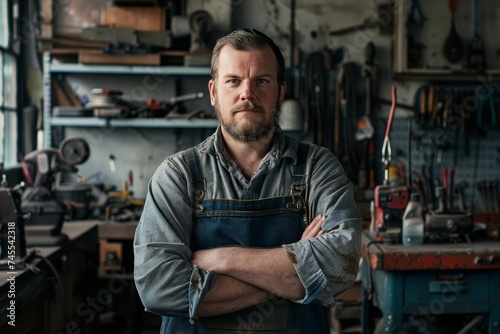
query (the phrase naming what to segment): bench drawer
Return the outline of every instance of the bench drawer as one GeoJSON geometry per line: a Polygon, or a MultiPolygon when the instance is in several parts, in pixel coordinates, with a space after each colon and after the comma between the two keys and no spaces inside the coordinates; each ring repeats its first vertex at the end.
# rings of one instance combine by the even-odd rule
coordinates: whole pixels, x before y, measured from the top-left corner
{"type": "Polygon", "coordinates": [[[441,301],[448,304],[453,303],[480,303],[489,302],[490,288],[490,284],[489,275],[485,273],[469,273],[453,272],[449,273],[441,272],[432,272],[430,273],[424,273],[417,275],[414,274],[406,276],[404,282],[405,300],[405,304],[427,304],[432,302],[441,301]]]}

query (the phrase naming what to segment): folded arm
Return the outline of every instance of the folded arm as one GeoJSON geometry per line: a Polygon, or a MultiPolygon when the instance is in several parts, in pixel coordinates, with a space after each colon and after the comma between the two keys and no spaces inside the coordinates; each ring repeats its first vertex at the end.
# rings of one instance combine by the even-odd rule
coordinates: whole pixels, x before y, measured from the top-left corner
{"type": "MultiPolygon", "coordinates": [[[[292,264],[293,260],[282,247],[276,248],[223,247],[198,251],[193,253],[191,262],[195,265],[206,270],[215,271],[218,275],[215,285],[199,305],[200,310],[204,309],[210,303],[213,308],[220,303],[223,307],[225,301],[229,301],[228,296],[236,296],[241,299],[245,299],[243,293],[251,290],[264,299],[256,301],[261,303],[274,295],[287,299],[298,299],[303,297],[305,290],[292,264]],[[238,296],[239,291],[242,295],[238,296]]],[[[303,233],[302,239],[321,237],[324,232],[321,228],[321,224],[325,221],[326,217],[318,215],[303,233]]],[[[248,299],[242,300],[233,300],[232,303],[245,303],[250,306],[256,303],[248,299]]]]}
{"type": "Polygon", "coordinates": [[[213,316],[230,313],[267,301],[273,297],[271,294],[257,287],[226,275],[217,275],[217,278],[212,288],[205,296],[198,306],[197,316],[202,317],[213,316]]]}

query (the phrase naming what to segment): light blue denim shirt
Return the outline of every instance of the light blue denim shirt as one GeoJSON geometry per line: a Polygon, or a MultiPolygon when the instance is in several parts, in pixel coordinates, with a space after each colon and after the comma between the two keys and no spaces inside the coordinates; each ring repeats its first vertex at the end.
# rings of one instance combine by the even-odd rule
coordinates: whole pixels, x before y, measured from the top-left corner
{"type": "MultiPolygon", "coordinates": [[[[216,273],[200,269],[190,263],[191,254],[190,245],[193,222],[194,189],[191,179],[189,164],[186,154],[182,151],[168,157],[158,168],[150,180],[144,209],[135,234],[134,247],[135,263],[134,276],[138,292],[146,310],[160,315],[188,317],[194,321],[199,303],[211,288],[216,278],[216,273]]],[[[318,302],[327,307],[334,306],[336,296],[351,286],[357,274],[359,264],[362,220],[354,200],[352,183],[348,179],[338,159],[327,148],[311,145],[306,169],[308,218],[310,222],[318,213],[328,216],[321,228],[327,232],[318,238],[303,240],[281,246],[289,255],[306,292],[303,298],[294,302],[301,303],[318,302]]],[[[293,138],[286,135],[278,128],[275,134],[272,147],[255,173],[249,181],[227,154],[219,129],[197,146],[206,181],[205,198],[250,199],[285,196],[290,194],[290,189],[283,186],[293,173],[293,166],[297,156],[298,142],[293,138]]]]}

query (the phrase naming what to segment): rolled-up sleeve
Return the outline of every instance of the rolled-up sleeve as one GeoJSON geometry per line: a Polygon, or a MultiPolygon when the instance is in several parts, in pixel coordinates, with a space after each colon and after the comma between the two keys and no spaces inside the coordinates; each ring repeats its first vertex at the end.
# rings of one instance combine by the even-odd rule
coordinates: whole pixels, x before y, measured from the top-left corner
{"type": "Polygon", "coordinates": [[[335,297],[350,287],[356,279],[359,267],[362,220],[354,199],[352,183],[348,180],[340,163],[330,152],[322,149],[317,149],[312,152],[312,166],[308,173],[309,186],[307,199],[310,210],[310,219],[318,214],[323,214],[327,216],[327,220],[322,225],[325,234],[318,238],[311,238],[282,246],[288,254],[305,289],[305,297],[294,302],[301,303],[318,302],[328,307],[333,307],[335,303],[335,297]]]}
{"type": "Polygon", "coordinates": [[[216,273],[198,268],[190,263],[191,251],[189,247],[192,222],[192,211],[188,196],[189,186],[186,182],[186,178],[166,161],[158,169],[150,180],[143,212],[135,233],[134,244],[134,279],[140,297],[146,310],[160,315],[188,317],[193,320],[199,303],[214,284],[216,273]]]}

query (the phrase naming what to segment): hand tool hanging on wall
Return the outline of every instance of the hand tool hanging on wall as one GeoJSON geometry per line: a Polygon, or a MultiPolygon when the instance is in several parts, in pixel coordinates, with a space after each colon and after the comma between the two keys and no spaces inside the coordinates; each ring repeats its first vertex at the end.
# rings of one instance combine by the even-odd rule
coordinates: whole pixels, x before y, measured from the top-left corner
{"type": "Polygon", "coordinates": [[[362,153],[358,174],[358,186],[365,189],[369,184],[372,188],[375,185],[373,160],[370,154],[370,146],[374,146],[374,128],[371,121],[374,91],[375,91],[374,87],[378,74],[377,68],[374,63],[375,53],[375,44],[371,42],[367,44],[365,51],[365,63],[362,69],[362,73],[365,83],[365,106],[363,116],[357,120],[357,129],[355,135],[356,140],[362,144],[362,153]]]}
{"type": "Polygon", "coordinates": [[[343,94],[342,89],[343,80],[344,76],[344,67],[339,65],[339,69],[336,75],[335,84],[335,105],[334,116],[333,151],[337,157],[340,157],[340,149],[341,151],[340,142],[340,132],[341,126],[340,121],[341,115],[341,106],[343,94]]]}
{"type": "Polygon", "coordinates": [[[477,181],[476,185],[478,192],[480,196],[480,201],[482,212],[487,214],[500,212],[500,206],[498,190],[498,184],[499,184],[498,180],[494,179],[495,180],[481,180],[477,181]]]}
{"type": "Polygon", "coordinates": [[[455,193],[458,197],[459,206],[458,207],[461,212],[465,212],[468,211],[468,208],[465,201],[465,197],[464,190],[467,186],[468,185],[467,181],[463,180],[455,185],[454,193],[455,191],[455,193]]]}
{"type": "Polygon", "coordinates": [[[340,154],[339,158],[350,179],[357,184],[359,166],[358,157],[357,143],[355,139],[355,134],[357,121],[358,109],[356,90],[356,81],[359,75],[358,70],[358,66],[353,62],[348,62],[343,65],[343,81],[340,90],[340,112],[342,137],[342,145],[343,149],[340,154]]]}
{"type": "Polygon", "coordinates": [[[417,92],[415,99],[415,109],[414,113],[417,119],[417,124],[422,127],[425,123],[425,117],[427,109],[427,87],[425,86],[421,86],[417,92]]]}
{"type": "Polygon", "coordinates": [[[396,92],[396,88],[393,84],[392,89],[392,103],[386,127],[382,149],[382,161],[384,165],[384,184],[375,187],[374,202],[376,210],[376,215],[375,232],[378,240],[394,243],[401,243],[402,221],[403,215],[409,201],[410,189],[405,185],[396,182],[401,180],[399,177],[399,169],[395,166],[391,166],[392,158],[391,146],[389,137],[395,112],[397,99],[396,92]]]}
{"type": "Polygon", "coordinates": [[[487,96],[486,98],[479,98],[479,104],[477,114],[476,125],[478,130],[481,134],[485,134],[486,130],[493,129],[496,125],[496,115],[497,113],[495,108],[495,104],[493,96],[493,93],[487,91],[487,89],[483,87],[481,90],[482,97],[487,96]],[[485,100],[487,101],[485,104],[485,100]],[[485,108],[487,109],[485,112],[485,108]]]}
{"type": "Polygon", "coordinates": [[[290,93],[290,97],[285,100],[281,106],[281,111],[279,123],[281,128],[284,130],[304,130],[303,113],[301,102],[297,99],[297,93],[298,91],[297,86],[301,81],[296,79],[297,74],[300,78],[300,62],[301,54],[300,49],[295,47],[295,36],[296,32],[295,23],[295,11],[296,9],[295,0],[292,0],[290,4],[290,67],[291,71],[290,78],[290,85],[288,89],[290,93]]]}
{"type": "Polygon", "coordinates": [[[499,213],[500,211],[500,205],[498,189],[499,181],[495,179],[496,180],[490,180],[489,185],[491,190],[492,198],[492,209],[495,213],[499,213]]]}
{"type": "Polygon", "coordinates": [[[469,68],[478,69],[482,69],[486,68],[485,53],[484,46],[480,34],[480,12],[481,8],[480,4],[480,0],[473,0],[472,4],[472,8],[473,20],[472,19],[473,27],[473,36],[471,41],[469,45],[468,66],[469,68]]]}
{"type": "MultiPolygon", "coordinates": [[[[475,119],[472,117],[466,120],[462,118],[462,122],[463,122],[461,129],[462,129],[462,134],[464,142],[464,154],[469,157],[470,151],[470,138],[472,134],[473,128],[475,125],[475,119]]],[[[470,96],[474,96],[474,92],[470,91],[465,91],[465,90],[461,92],[459,101],[461,105],[465,108],[471,107],[466,105],[466,102],[470,96]]]]}
{"type": "Polygon", "coordinates": [[[423,67],[423,49],[426,48],[426,45],[420,42],[417,38],[419,32],[422,28],[428,19],[424,13],[420,4],[420,0],[411,0],[411,6],[409,10],[406,23],[407,29],[407,34],[406,38],[407,42],[407,61],[409,67],[423,67]]]}
{"type": "Polygon", "coordinates": [[[390,179],[389,170],[389,166],[392,159],[392,152],[389,135],[391,130],[393,118],[394,118],[397,97],[396,92],[396,87],[392,84],[392,103],[389,114],[386,126],[382,148],[381,154],[382,158],[382,161],[384,165],[384,182],[388,182],[390,179]]]}
{"type": "Polygon", "coordinates": [[[449,34],[445,40],[444,49],[444,53],[446,57],[450,62],[455,63],[459,61],[462,57],[464,52],[464,48],[462,40],[458,34],[455,25],[455,15],[457,4],[457,0],[449,0],[449,8],[451,12],[451,26],[449,34]]]}
{"type": "Polygon", "coordinates": [[[319,145],[323,145],[325,127],[328,126],[323,120],[323,114],[326,110],[325,95],[325,59],[322,52],[313,52],[308,57],[306,63],[306,90],[305,101],[307,128],[313,133],[313,142],[319,145]]]}
{"type": "Polygon", "coordinates": [[[414,170],[413,173],[412,183],[411,186],[414,191],[420,195],[420,202],[424,211],[426,211],[428,207],[427,192],[426,194],[424,182],[420,173],[419,172],[414,170]]]}
{"type": "Polygon", "coordinates": [[[424,25],[424,24],[428,19],[424,13],[419,0],[411,0],[411,5],[408,18],[409,22],[415,25],[420,27],[424,25]]]}

